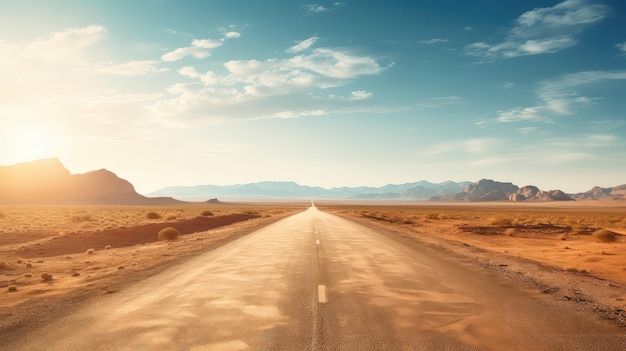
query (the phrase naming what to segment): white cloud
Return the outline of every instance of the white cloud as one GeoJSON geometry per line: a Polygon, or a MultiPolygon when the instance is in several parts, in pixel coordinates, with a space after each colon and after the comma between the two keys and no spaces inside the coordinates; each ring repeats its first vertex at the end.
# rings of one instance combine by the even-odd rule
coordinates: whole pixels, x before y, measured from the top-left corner
{"type": "Polygon", "coordinates": [[[365,91],[353,91],[351,94],[350,100],[364,100],[368,99],[373,96],[373,93],[365,91]]]}
{"type": "Polygon", "coordinates": [[[233,31],[229,31],[224,34],[224,37],[229,39],[238,38],[242,35],[238,32],[233,31]]]}
{"type": "Polygon", "coordinates": [[[164,72],[168,70],[167,68],[158,68],[158,61],[148,60],[142,61],[131,61],[126,63],[101,67],[94,68],[92,72],[100,74],[108,74],[126,76],[131,76],[146,75],[164,72]]]}
{"type": "Polygon", "coordinates": [[[467,31],[472,31],[473,29],[473,27],[469,26],[464,27],[464,30],[467,31]]]}
{"type": "Polygon", "coordinates": [[[319,38],[317,37],[312,37],[302,41],[286,50],[287,53],[296,53],[307,50],[308,49],[315,44],[315,42],[319,40],[319,38]]]}
{"type": "Polygon", "coordinates": [[[430,45],[438,43],[444,43],[449,41],[448,39],[435,38],[431,39],[422,41],[419,41],[419,43],[424,44],[430,45]]]}
{"type": "Polygon", "coordinates": [[[336,9],[345,5],[345,3],[343,2],[334,2],[331,7],[330,7],[315,3],[316,4],[307,4],[303,5],[303,8],[307,11],[313,13],[319,13],[328,12],[336,9]]]}
{"type": "Polygon", "coordinates": [[[225,39],[236,39],[242,35],[238,32],[230,31],[224,33],[224,37],[218,40],[206,39],[192,39],[191,46],[178,48],[165,54],[160,58],[164,61],[169,62],[177,61],[187,56],[191,56],[198,59],[202,59],[211,55],[211,50],[219,47],[223,45],[225,39]]]}
{"type": "Polygon", "coordinates": [[[168,62],[177,61],[187,56],[192,56],[198,59],[206,58],[211,55],[210,50],[218,47],[223,44],[223,40],[214,40],[204,39],[202,40],[194,39],[189,47],[178,48],[173,51],[169,52],[165,54],[161,57],[162,60],[168,62]]]}
{"type": "Polygon", "coordinates": [[[329,8],[319,4],[308,4],[303,6],[307,11],[317,13],[325,12],[329,11],[329,8]]]}
{"type": "Polygon", "coordinates": [[[528,134],[533,133],[539,130],[539,128],[535,127],[525,127],[523,128],[519,128],[518,131],[520,131],[521,134],[528,134]]]}
{"type": "Polygon", "coordinates": [[[179,74],[190,78],[198,78],[200,75],[196,70],[194,67],[190,66],[183,66],[185,67],[181,67],[178,71],[179,74]]]}
{"type": "Polygon", "coordinates": [[[52,33],[48,39],[35,39],[24,47],[19,49],[18,54],[19,57],[34,60],[40,60],[45,62],[58,64],[73,65],[80,61],[83,57],[84,51],[83,49],[92,45],[102,39],[106,35],[107,31],[103,26],[97,25],[91,25],[83,28],[69,28],[59,32],[52,33]]]}
{"type": "Polygon", "coordinates": [[[546,81],[539,84],[536,93],[540,101],[539,105],[528,107],[518,107],[509,109],[505,111],[498,111],[499,116],[495,121],[502,122],[534,121],[553,122],[554,117],[570,115],[574,114],[576,110],[593,104],[595,99],[584,96],[579,93],[579,89],[583,86],[600,83],[609,80],[626,80],[626,71],[588,71],[564,75],[553,81],[546,81]]]}
{"type": "Polygon", "coordinates": [[[534,9],[523,14],[516,20],[516,26],[511,29],[507,38],[499,44],[491,44],[484,42],[478,42],[467,45],[465,51],[467,55],[483,57],[488,59],[505,58],[512,58],[522,56],[554,53],[576,45],[577,41],[573,36],[592,24],[602,20],[608,16],[608,7],[598,4],[590,4],[584,0],[566,0],[552,7],[534,9]]]}
{"type": "MultiPolygon", "coordinates": [[[[304,52],[298,52],[284,58],[273,58],[265,60],[234,60],[223,63],[226,74],[218,74],[212,71],[202,74],[189,65],[178,70],[179,74],[197,80],[195,83],[176,84],[170,87],[168,96],[154,104],[152,111],[162,116],[173,115],[183,112],[187,115],[194,115],[204,119],[214,119],[237,118],[242,119],[287,117],[316,115],[337,111],[347,112],[345,104],[346,100],[359,101],[372,97],[372,93],[362,90],[352,91],[347,99],[336,98],[340,94],[320,94],[322,90],[337,88],[362,76],[379,74],[385,70],[373,57],[355,54],[346,49],[318,48],[304,52]],[[312,111],[311,106],[320,106],[312,111]],[[275,109],[280,105],[280,111],[275,109]]],[[[359,107],[352,105],[348,109],[354,109],[359,107]]]]}

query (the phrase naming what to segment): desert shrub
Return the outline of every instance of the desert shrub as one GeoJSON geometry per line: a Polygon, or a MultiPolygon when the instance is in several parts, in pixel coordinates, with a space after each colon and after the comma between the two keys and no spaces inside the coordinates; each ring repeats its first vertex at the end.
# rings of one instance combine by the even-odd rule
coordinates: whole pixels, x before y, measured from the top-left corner
{"type": "Polygon", "coordinates": [[[425,215],[425,219],[439,219],[439,214],[433,213],[428,213],[430,214],[425,215]]]}
{"type": "Polygon", "coordinates": [[[592,233],[593,237],[602,242],[606,243],[610,243],[616,241],[617,237],[616,233],[604,229],[600,229],[592,233]]]}
{"type": "Polygon", "coordinates": [[[496,226],[507,226],[512,224],[512,219],[503,217],[496,217],[494,218],[490,218],[489,221],[490,224],[496,226]]]}
{"type": "Polygon", "coordinates": [[[174,240],[180,235],[179,231],[172,227],[167,227],[158,232],[158,240],[162,241],[169,240],[174,240]]]}
{"type": "Polygon", "coordinates": [[[48,273],[42,273],[41,275],[41,279],[45,281],[53,280],[51,279],[53,278],[52,274],[48,273]]]}
{"type": "Polygon", "coordinates": [[[90,221],[94,221],[95,219],[90,215],[74,215],[70,218],[71,222],[77,223],[90,221]]]}
{"type": "Polygon", "coordinates": [[[89,249],[85,252],[88,254],[93,254],[95,253],[95,249],[91,248],[92,249],[89,249]]]}
{"type": "Polygon", "coordinates": [[[201,215],[206,217],[213,216],[215,215],[209,210],[205,210],[201,212],[201,215]]]}
{"type": "Polygon", "coordinates": [[[105,248],[105,250],[108,250],[112,248],[112,246],[110,245],[106,245],[105,248]]]}
{"type": "Polygon", "coordinates": [[[507,236],[514,236],[515,232],[515,229],[511,228],[509,228],[505,230],[504,234],[507,236]]]}
{"type": "Polygon", "coordinates": [[[168,215],[166,218],[166,220],[171,221],[169,220],[174,220],[178,217],[175,215],[168,215]]]}
{"type": "Polygon", "coordinates": [[[160,219],[161,217],[162,216],[158,213],[153,211],[147,213],[146,216],[147,219],[160,219]]]}

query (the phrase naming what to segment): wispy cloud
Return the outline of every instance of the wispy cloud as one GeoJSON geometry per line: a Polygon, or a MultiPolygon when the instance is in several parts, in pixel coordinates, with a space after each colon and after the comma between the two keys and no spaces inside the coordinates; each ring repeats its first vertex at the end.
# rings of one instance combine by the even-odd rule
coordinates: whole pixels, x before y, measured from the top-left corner
{"type": "Polygon", "coordinates": [[[609,13],[608,7],[600,4],[591,4],[585,0],[567,0],[553,6],[545,8],[536,8],[521,15],[505,40],[499,43],[493,44],[485,42],[476,42],[466,46],[465,51],[467,55],[482,57],[490,59],[509,58],[531,55],[555,53],[562,50],[576,45],[577,41],[574,36],[589,26],[607,17],[609,13]]]}
{"type": "Polygon", "coordinates": [[[323,5],[316,3],[303,5],[303,8],[307,11],[311,13],[319,13],[328,12],[336,9],[345,5],[345,3],[343,2],[335,2],[328,6],[323,5]]]}
{"type": "Polygon", "coordinates": [[[305,40],[301,41],[297,44],[285,50],[288,53],[296,53],[307,50],[308,49],[312,47],[319,39],[318,37],[312,37],[305,40]]]}
{"type": "Polygon", "coordinates": [[[473,29],[473,27],[469,26],[464,27],[464,30],[467,31],[472,31],[473,29]]]}
{"type": "Polygon", "coordinates": [[[19,56],[26,58],[40,60],[45,62],[58,64],[73,65],[83,58],[84,48],[92,45],[102,39],[107,34],[107,29],[99,25],[92,25],[82,28],[69,28],[62,31],[52,33],[50,37],[46,39],[35,39],[24,47],[19,49],[19,56]]]}
{"type": "Polygon", "coordinates": [[[465,101],[461,97],[457,96],[446,96],[442,97],[435,97],[429,98],[425,100],[419,104],[420,107],[429,108],[436,108],[448,105],[456,105],[461,104],[465,101]]]}
{"type": "Polygon", "coordinates": [[[103,74],[108,74],[126,76],[135,76],[155,74],[168,71],[170,69],[164,68],[159,68],[158,66],[159,62],[152,60],[144,60],[142,61],[131,61],[126,63],[113,65],[102,65],[98,67],[94,67],[91,71],[94,73],[103,74]]]}
{"type": "Polygon", "coordinates": [[[579,91],[581,87],[594,84],[598,84],[604,81],[611,80],[626,80],[626,70],[622,71],[590,71],[564,75],[555,80],[541,82],[536,91],[540,103],[534,106],[528,107],[518,107],[498,112],[499,117],[495,121],[502,122],[537,121],[546,122],[553,122],[555,117],[571,115],[578,109],[594,104],[595,98],[590,98],[582,95],[579,91]]]}
{"type": "Polygon", "coordinates": [[[177,61],[187,56],[191,56],[198,59],[202,59],[211,55],[211,50],[219,47],[223,45],[225,39],[233,39],[238,38],[242,35],[238,32],[230,31],[224,33],[224,37],[218,40],[206,39],[193,39],[190,46],[186,47],[178,48],[165,54],[160,58],[164,61],[169,62],[177,61]]]}
{"type": "Polygon", "coordinates": [[[420,42],[418,43],[430,45],[438,43],[445,43],[450,41],[448,39],[434,38],[432,39],[422,41],[418,41],[420,42]]]}
{"type": "Polygon", "coordinates": [[[353,100],[365,100],[371,98],[373,95],[373,93],[365,91],[352,91],[350,99],[353,100]]]}

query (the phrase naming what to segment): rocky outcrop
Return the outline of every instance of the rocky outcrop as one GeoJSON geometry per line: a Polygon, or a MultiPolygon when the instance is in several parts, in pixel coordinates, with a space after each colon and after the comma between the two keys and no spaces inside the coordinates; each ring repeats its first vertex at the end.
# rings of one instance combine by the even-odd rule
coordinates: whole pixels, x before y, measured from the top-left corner
{"type": "Polygon", "coordinates": [[[10,166],[0,166],[0,203],[5,204],[75,205],[160,205],[182,203],[171,198],[147,198],[137,193],[131,183],[118,177],[110,171],[103,169],[83,174],[72,175],[58,159],[46,159],[10,166]]]}
{"type": "Polygon", "coordinates": [[[626,199],[626,184],[617,186],[614,187],[604,188],[597,186],[589,190],[589,191],[572,195],[575,200],[599,200],[608,199],[621,200],[626,199]]]}
{"type": "Polygon", "coordinates": [[[462,192],[445,196],[434,197],[429,200],[434,201],[463,201],[474,202],[497,201],[513,201],[517,202],[522,201],[569,201],[573,200],[571,197],[559,190],[542,191],[538,187],[530,185],[519,188],[515,184],[509,183],[499,182],[487,179],[482,179],[476,183],[466,186],[462,192]]]}

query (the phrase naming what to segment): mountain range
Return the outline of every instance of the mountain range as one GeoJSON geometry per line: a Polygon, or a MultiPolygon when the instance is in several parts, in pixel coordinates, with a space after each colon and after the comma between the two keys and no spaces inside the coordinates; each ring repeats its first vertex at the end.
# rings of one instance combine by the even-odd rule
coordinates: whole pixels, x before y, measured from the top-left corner
{"type": "Polygon", "coordinates": [[[336,199],[410,201],[471,202],[497,201],[530,202],[597,200],[609,199],[626,201],[626,184],[609,188],[595,187],[586,192],[575,194],[566,194],[560,190],[543,190],[531,185],[520,187],[511,183],[482,179],[477,182],[452,182],[432,183],[424,180],[416,182],[400,184],[390,184],[379,187],[338,187],[330,189],[300,185],[294,182],[274,182],[270,181],[223,186],[212,185],[180,186],[167,187],[145,195],[138,194],[131,183],[104,169],[97,170],[83,174],[71,174],[58,159],[46,159],[10,166],[0,166],[0,204],[113,205],[167,205],[185,203],[181,200],[201,200],[221,198],[234,199],[336,199]]]}

